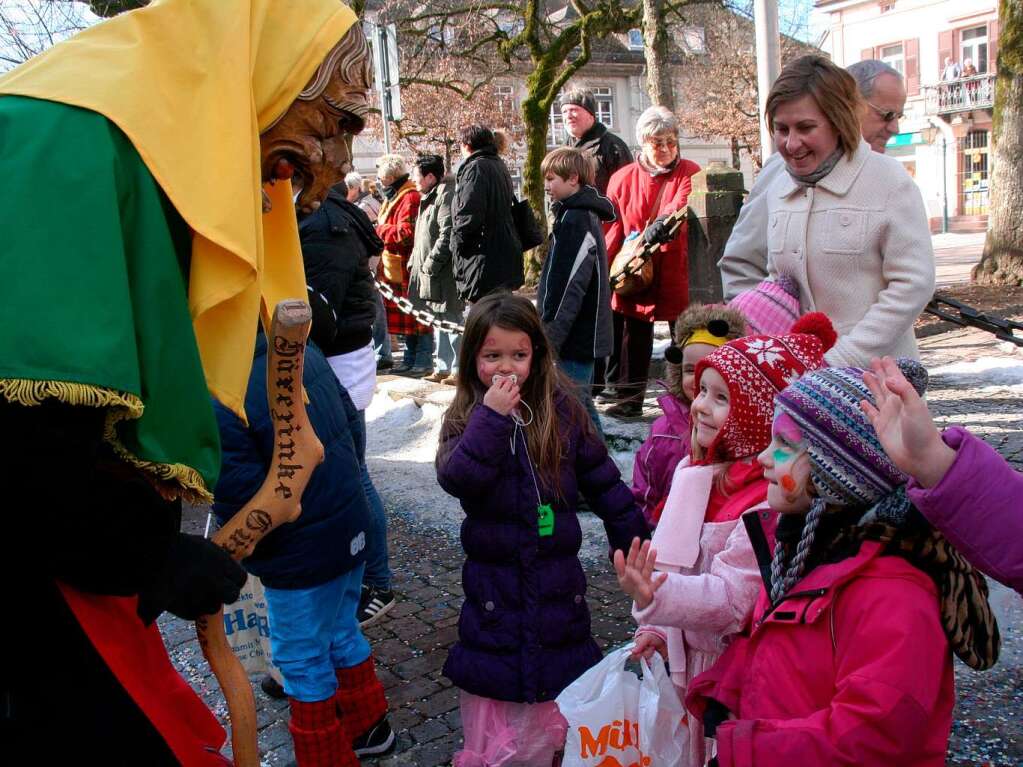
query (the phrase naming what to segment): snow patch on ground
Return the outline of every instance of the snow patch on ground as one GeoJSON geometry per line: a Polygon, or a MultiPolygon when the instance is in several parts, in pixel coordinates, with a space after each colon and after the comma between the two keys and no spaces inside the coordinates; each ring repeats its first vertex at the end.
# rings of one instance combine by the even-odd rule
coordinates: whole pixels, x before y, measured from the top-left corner
{"type": "Polygon", "coordinates": [[[945,387],[966,388],[978,387],[981,393],[1008,392],[1023,395],[1023,360],[1007,357],[996,357],[984,356],[974,361],[948,364],[931,370],[930,375],[945,387]]]}

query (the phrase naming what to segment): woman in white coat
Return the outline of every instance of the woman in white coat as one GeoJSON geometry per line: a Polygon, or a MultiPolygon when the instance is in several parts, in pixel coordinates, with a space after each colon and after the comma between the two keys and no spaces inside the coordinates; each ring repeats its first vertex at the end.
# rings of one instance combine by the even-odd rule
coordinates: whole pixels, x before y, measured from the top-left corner
{"type": "Polygon", "coordinates": [[[935,269],[929,226],[920,192],[899,161],[874,152],[861,137],[858,114],[862,106],[856,83],[849,74],[823,57],[811,55],[799,58],[783,69],[766,101],[766,117],[785,167],[766,191],[768,222],[768,270],[771,275],[788,274],[800,284],[802,310],[825,312],[833,322],[840,339],[825,357],[830,366],[868,366],[871,358],[884,355],[918,357],[912,325],[934,292],[935,269]]]}

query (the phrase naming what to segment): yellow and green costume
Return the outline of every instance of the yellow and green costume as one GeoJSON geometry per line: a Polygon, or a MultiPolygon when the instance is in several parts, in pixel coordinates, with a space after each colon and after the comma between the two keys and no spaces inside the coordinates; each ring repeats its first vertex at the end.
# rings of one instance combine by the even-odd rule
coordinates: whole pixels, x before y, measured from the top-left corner
{"type": "MultiPolygon", "coordinates": [[[[103,442],[120,462],[140,471],[167,498],[208,499],[220,468],[220,447],[209,394],[242,415],[260,309],[264,315],[282,298],[305,296],[304,275],[289,182],[268,189],[276,204],[268,215],[262,214],[258,135],[284,113],[330,50],[356,21],[351,11],[337,0],[156,0],[151,6],[102,22],[0,77],[0,171],[8,188],[0,214],[0,416],[17,411],[17,424],[54,416],[54,402],[77,413],[103,413],[103,442]]],[[[85,497],[96,486],[87,482],[40,508],[6,510],[40,522],[19,527],[18,545],[33,553],[29,566],[19,569],[15,609],[26,627],[5,648],[3,693],[23,725],[22,736],[38,743],[37,730],[92,736],[87,722],[117,728],[118,736],[134,727],[153,727],[178,764],[219,764],[223,731],[171,665],[155,625],[144,627],[135,610],[142,582],[108,588],[94,570],[146,569],[135,545],[124,546],[124,562],[91,563],[84,555],[92,525],[77,518],[75,501],[94,512],[118,501],[85,497]],[[101,677],[115,679],[147,721],[103,723],[103,707],[88,686],[101,677]],[[81,546],[47,546],[39,524],[50,525],[55,538],[74,528],[81,546]],[[58,711],[35,711],[51,703],[51,694],[60,694],[58,711]]],[[[164,514],[177,531],[176,511],[139,482],[155,503],[118,509],[119,528],[139,519],[139,531],[154,528],[152,514],[164,514]]],[[[131,763],[163,764],[163,759],[136,752],[131,763]]],[[[132,528],[118,531],[132,545],[145,535],[132,528]]],[[[119,482],[119,470],[102,469],[106,482],[119,482]]],[[[123,763],[73,743],[105,763],[123,763]]],[[[31,504],[32,494],[26,489],[13,503],[31,504]]],[[[135,488],[117,499],[143,497],[135,488]]],[[[62,748],[58,739],[40,754],[62,748]]],[[[154,551],[155,568],[167,552],[154,551]]]]}

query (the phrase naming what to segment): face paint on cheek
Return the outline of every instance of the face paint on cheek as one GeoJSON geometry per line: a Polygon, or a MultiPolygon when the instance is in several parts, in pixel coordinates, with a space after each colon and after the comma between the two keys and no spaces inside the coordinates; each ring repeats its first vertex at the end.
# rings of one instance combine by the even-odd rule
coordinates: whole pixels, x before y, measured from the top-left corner
{"type": "Polygon", "coordinates": [[[796,483],[793,477],[789,474],[784,474],[779,479],[779,483],[783,490],[791,494],[796,490],[796,483]]]}

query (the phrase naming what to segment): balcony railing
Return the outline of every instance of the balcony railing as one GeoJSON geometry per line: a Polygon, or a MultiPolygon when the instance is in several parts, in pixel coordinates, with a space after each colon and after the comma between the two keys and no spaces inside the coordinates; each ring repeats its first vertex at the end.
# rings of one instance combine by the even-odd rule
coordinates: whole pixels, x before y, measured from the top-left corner
{"type": "Polygon", "coordinates": [[[995,74],[984,74],[941,83],[925,88],[927,110],[928,114],[948,114],[976,109],[993,108],[995,74]]]}

